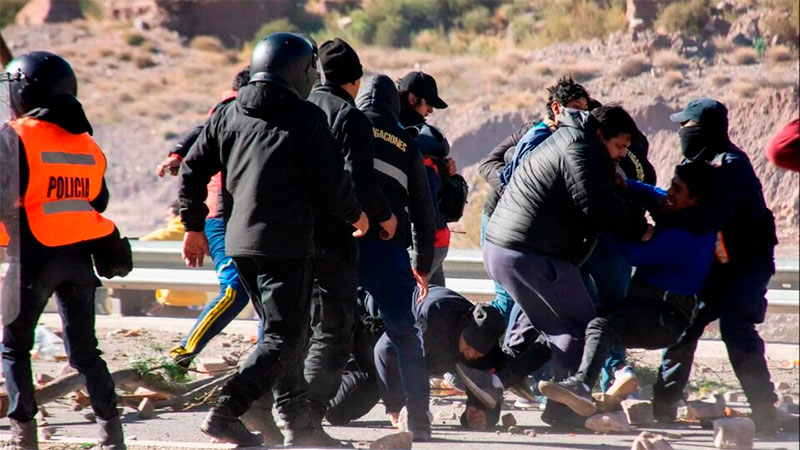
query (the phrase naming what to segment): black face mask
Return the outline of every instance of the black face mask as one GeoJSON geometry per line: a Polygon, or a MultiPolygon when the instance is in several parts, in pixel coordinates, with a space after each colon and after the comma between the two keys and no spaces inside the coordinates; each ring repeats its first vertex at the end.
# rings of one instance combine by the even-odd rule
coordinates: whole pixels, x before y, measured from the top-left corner
{"type": "Polygon", "coordinates": [[[705,153],[708,153],[708,140],[700,126],[687,126],[681,128],[679,131],[680,142],[683,155],[687,160],[692,161],[700,157],[705,153]]]}

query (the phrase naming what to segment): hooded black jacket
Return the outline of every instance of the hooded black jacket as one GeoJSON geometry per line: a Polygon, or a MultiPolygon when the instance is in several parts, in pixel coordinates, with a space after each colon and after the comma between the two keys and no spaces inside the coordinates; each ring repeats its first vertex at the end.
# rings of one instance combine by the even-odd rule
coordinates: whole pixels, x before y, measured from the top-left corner
{"type": "MultiPolygon", "coordinates": [[[[325,113],[331,133],[340,145],[346,170],[351,173],[355,186],[356,195],[366,214],[376,225],[391,218],[392,210],[378,183],[373,166],[373,138],[372,125],[365,115],[355,107],[354,99],[340,86],[326,85],[317,86],[309,96],[308,101],[315,104],[325,113]]],[[[317,257],[340,259],[355,262],[357,258],[357,240],[352,235],[353,227],[339,218],[323,211],[317,218],[314,230],[314,239],[317,257]]]]}
{"type": "Polygon", "coordinates": [[[214,113],[181,165],[179,194],[182,221],[188,231],[203,231],[207,211],[205,201],[207,193],[206,185],[214,174],[222,170],[226,228],[226,254],[230,256],[263,256],[273,258],[290,258],[312,256],[314,248],[312,239],[314,218],[319,209],[324,209],[350,223],[357,221],[362,211],[354,193],[352,178],[344,169],[344,163],[338,145],[331,135],[324,115],[320,109],[286,89],[267,83],[254,83],[240,89],[236,100],[220,106],[214,113]]]}
{"type": "Polygon", "coordinates": [[[624,238],[639,239],[646,231],[647,225],[641,210],[629,208],[617,194],[614,182],[615,167],[605,148],[595,137],[596,119],[588,113],[564,117],[557,131],[532,153],[515,172],[504,192],[487,226],[486,240],[498,246],[525,252],[536,252],[556,257],[578,265],[583,263],[590,253],[601,230],[608,230],[624,238]]]}
{"type": "MultiPolygon", "coordinates": [[[[385,75],[376,75],[363,84],[355,102],[372,123],[375,141],[374,164],[380,185],[389,202],[398,222],[397,231],[392,241],[407,247],[413,242],[416,257],[413,266],[417,272],[426,274],[430,271],[433,255],[435,226],[433,205],[423,161],[413,139],[409,137],[399,123],[400,99],[393,81],[385,75]],[[412,234],[411,226],[412,222],[414,226],[412,234]]],[[[370,230],[364,239],[379,240],[380,225],[371,221],[370,230]]]]}

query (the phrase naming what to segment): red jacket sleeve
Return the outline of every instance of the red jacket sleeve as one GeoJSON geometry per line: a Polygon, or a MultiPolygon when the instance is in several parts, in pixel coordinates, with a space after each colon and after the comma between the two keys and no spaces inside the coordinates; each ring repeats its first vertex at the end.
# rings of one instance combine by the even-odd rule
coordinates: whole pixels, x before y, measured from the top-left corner
{"type": "Polygon", "coordinates": [[[775,135],[766,147],[766,156],[772,163],[779,167],[797,172],[800,171],[800,118],[797,118],[788,124],[775,135]]]}

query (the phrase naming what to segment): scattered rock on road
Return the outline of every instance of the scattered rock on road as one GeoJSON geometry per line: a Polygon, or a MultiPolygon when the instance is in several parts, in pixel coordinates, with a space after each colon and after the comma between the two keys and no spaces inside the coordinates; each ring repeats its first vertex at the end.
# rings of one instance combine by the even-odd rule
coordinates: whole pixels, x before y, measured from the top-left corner
{"type": "Polygon", "coordinates": [[[371,443],[369,447],[371,449],[412,449],[413,435],[411,432],[400,432],[385,436],[371,443]]]}
{"type": "Polygon", "coordinates": [[[448,410],[444,411],[440,411],[435,414],[434,419],[436,421],[454,420],[458,418],[457,414],[453,411],[451,410],[448,410]]]}
{"type": "Polygon", "coordinates": [[[640,434],[633,442],[631,450],[673,450],[673,448],[663,436],[645,431],[640,434]]]}
{"type": "Polygon", "coordinates": [[[513,425],[508,427],[507,431],[509,434],[520,435],[518,434],[523,434],[523,430],[516,426],[513,426],[513,425]]]}
{"type": "Polygon", "coordinates": [[[755,424],[751,419],[747,418],[726,418],[713,421],[714,439],[714,444],[716,448],[729,449],[751,449],[753,446],[753,442],[755,431],[755,424]]]}
{"type": "Polygon", "coordinates": [[[597,414],[586,419],[585,423],[585,427],[590,430],[600,433],[622,433],[629,432],[630,428],[626,416],[621,410],[617,412],[613,412],[597,414]]]}
{"type": "Polygon", "coordinates": [[[96,423],[96,417],[93,411],[87,411],[82,415],[84,419],[91,423],[96,423]]]}
{"type": "Polygon", "coordinates": [[[507,413],[502,416],[501,419],[502,424],[504,427],[508,427],[512,426],[517,425],[517,422],[515,416],[511,413],[507,413]]]}
{"type": "Polygon", "coordinates": [[[648,400],[625,400],[620,403],[630,425],[646,425],[654,422],[654,418],[652,402],[648,400]]]}
{"type": "Polygon", "coordinates": [[[536,430],[532,429],[529,429],[525,430],[524,434],[530,437],[536,437],[537,435],[536,430]]]}
{"type": "Polygon", "coordinates": [[[152,401],[148,398],[144,398],[139,404],[137,408],[137,413],[138,417],[145,420],[150,419],[154,417],[154,405],[152,401]]]}
{"type": "Polygon", "coordinates": [[[729,391],[724,394],[724,398],[727,404],[728,403],[736,403],[742,401],[745,397],[744,398],[744,393],[741,391],[729,391]]]}
{"type": "Polygon", "coordinates": [[[701,399],[687,401],[687,413],[689,419],[705,420],[716,419],[725,417],[725,401],[722,395],[718,394],[712,397],[708,397],[701,399]]]}

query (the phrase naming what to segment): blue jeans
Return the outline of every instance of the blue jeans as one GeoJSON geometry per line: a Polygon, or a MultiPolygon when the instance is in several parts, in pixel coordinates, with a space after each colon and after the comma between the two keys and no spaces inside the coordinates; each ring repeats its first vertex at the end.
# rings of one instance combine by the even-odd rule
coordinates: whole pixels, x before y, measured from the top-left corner
{"type": "MultiPolygon", "coordinates": [[[[621,252],[614,236],[607,232],[602,232],[599,237],[596,245],[591,255],[581,268],[584,281],[600,317],[605,311],[626,298],[631,276],[632,267],[621,252]]],[[[614,371],[625,364],[625,348],[616,344],[611,350],[602,370],[600,384],[602,391],[606,391],[610,386],[614,377],[614,371]]]]}
{"type": "MultiPolygon", "coordinates": [[[[503,287],[498,282],[494,281],[494,288],[496,295],[495,299],[490,302],[490,306],[496,308],[501,314],[508,324],[509,330],[515,321],[510,319],[512,319],[512,309],[515,305],[513,299],[503,287]]],[[[485,234],[490,216],[484,212],[482,215],[480,237],[480,247],[483,248],[485,243],[485,234]]],[[[517,319],[515,315],[513,319],[517,319]]]]}
{"type": "MultiPolygon", "coordinates": [[[[427,368],[424,358],[421,332],[415,325],[415,318],[412,311],[412,306],[415,283],[411,270],[408,253],[405,248],[392,242],[376,241],[361,241],[358,265],[359,284],[372,295],[376,303],[385,328],[385,335],[396,355],[398,372],[387,376],[379,370],[379,389],[388,406],[396,396],[394,387],[398,376],[404,393],[403,400],[409,415],[409,425],[411,429],[429,429],[427,414],[430,393],[427,368]]],[[[377,366],[386,356],[379,353],[380,346],[376,346],[375,360],[377,366]]],[[[403,404],[393,405],[402,408],[403,404]]]]}
{"type": "Polygon", "coordinates": [[[205,225],[205,233],[208,241],[210,254],[213,261],[220,285],[219,294],[210,302],[206,306],[190,331],[183,340],[180,346],[173,349],[170,354],[180,359],[193,358],[199,354],[211,339],[222,331],[244,308],[248,304],[249,298],[231,258],[225,255],[225,225],[222,219],[208,218],[205,225]]]}

